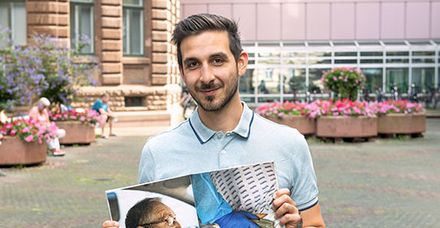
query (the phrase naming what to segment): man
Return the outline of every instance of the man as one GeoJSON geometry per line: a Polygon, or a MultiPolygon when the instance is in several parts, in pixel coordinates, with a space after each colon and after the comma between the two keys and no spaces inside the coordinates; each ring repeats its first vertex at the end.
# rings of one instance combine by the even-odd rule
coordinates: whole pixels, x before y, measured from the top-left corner
{"type": "MultiPolygon", "coordinates": [[[[325,227],[318,201],[318,192],[314,170],[307,144],[304,138],[297,130],[273,123],[253,113],[240,99],[238,88],[239,77],[245,74],[248,61],[248,54],[242,50],[235,22],[220,16],[205,14],[191,16],[178,23],[173,35],[173,40],[176,45],[179,67],[182,78],[198,107],[190,118],[172,130],[151,138],[144,147],[139,168],[139,182],[144,182],[238,166],[274,160],[280,189],[275,194],[273,204],[275,215],[285,227],[295,227],[302,222],[303,227],[325,227]]],[[[237,216],[233,213],[223,215],[232,219],[237,216]]],[[[112,227],[111,222],[107,221],[102,226],[112,227]]],[[[225,220],[221,218],[215,221],[225,220]]]]}
{"type": "Polygon", "coordinates": [[[177,228],[181,228],[180,223],[176,220],[176,216],[174,212],[166,205],[161,202],[159,198],[147,198],[140,201],[133,206],[128,212],[125,221],[126,228],[150,227],[153,228],[166,228],[170,227],[177,228]]]}
{"type": "Polygon", "coordinates": [[[105,128],[105,126],[108,121],[109,125],[109,136],[116,136],[112,131],[112,127],[114,119],[114,116],[108,104],[110,97],[107,93],[101,94],[101,98],[96,100],[92,107],[92,109],[100,114],[98,118],[98,122],[101,128],[101,138],[109,138],[104,134],[105,128]]]}

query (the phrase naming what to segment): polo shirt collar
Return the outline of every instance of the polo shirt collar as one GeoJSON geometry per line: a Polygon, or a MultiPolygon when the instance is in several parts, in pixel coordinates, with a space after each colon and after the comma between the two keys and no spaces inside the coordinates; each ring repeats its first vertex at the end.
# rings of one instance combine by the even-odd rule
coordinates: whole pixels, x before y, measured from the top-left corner
{"type": "MultiPolygon", "coordinates": [[[[192,114],[189,119],[189,123],[194,133],[198,139],[201,144],[203,144],[207,142],[214,136],[216,132],[210,129],[203,124],[198,113],[198,107],[192,114]]],[[[243,107],[243,111],[240,120],[238,124],[232,132],[246,139],[248,138],[251,132],[251,128],[253,121],[254,117],[254,113],[243,101],[242,103],[243,107]]]]}

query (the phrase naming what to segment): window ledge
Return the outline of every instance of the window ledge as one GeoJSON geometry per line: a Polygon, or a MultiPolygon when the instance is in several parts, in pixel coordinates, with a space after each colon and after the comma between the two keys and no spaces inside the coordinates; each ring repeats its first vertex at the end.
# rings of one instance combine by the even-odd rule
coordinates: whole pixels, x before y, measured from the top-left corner
{"type": "Polygon", "coordinates": [[[123,64],[131,64],[135,65],[142,64],[150,64],[151,62],[150,58],[144,57],[123,57],[123,64]]]}

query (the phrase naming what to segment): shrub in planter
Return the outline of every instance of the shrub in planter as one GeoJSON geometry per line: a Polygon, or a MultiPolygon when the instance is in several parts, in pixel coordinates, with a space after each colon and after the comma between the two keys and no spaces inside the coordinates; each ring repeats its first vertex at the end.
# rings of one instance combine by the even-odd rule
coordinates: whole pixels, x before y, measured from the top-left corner
{"type": "Polygon", "coordinates": [[[310,117],[309,107],[308,109],[309,104],[300,102],[286,102],[282,103],[277,102],[273,103],[269,103],[261,105],[257,107],[256,112],[261,115],[275,122],[295,128],[301,133],[305,135],[314,134],[316,129],[315,120],[310,117]]]}
{"type": "Polygon", "coordinates": [[[66,131],[66,136],[60,139],[60,144],[89,144],[95,140],[95,134],[94,127],[97,122],[98,114],[96,111],[89,109],[78,109],[74,110],[70,110],[65,112],[54,112],[50,113],[50,119],[56,123],[58,127],[66,131]]]}
{"type": "Polygon", "coordinates": [[[0,123],[0,136],[2,134],[0,148],[0,165],[27,164],[43,163],[46,159],[47,153],[47,145],[44,143],[45,139],[55,137],[57,128],[54,124],[46,126],[39,125],[32,120],[18,119],[11,122],[0,123]]]}
{"type": "Polygon", "coordinates": [[[324,73],[321,79],[325,87],[335,93],[337,99],[348,99],[354,101],[357,99],[358,91],[362,89],[366,79],[365,77],[359,69],[342,67],[340,68],[335,68],[331,70],[324,73]]]}
{"type": "Polygon", "coordinates": [[[384,102],[374,103],[376,110],[378,114],[378,134],[418,134],[422,133],[426,131],[426,116],[423,108],[421,104],[408,101],[408,100],[389,100],[384,102]]]}
{"type": "Polygon", "coordinates": [[[318,116],[317,121],[317,128],[316,135],[320,137],[339,138],[348,138],[369,137],[377,135],[377,119],[373,108],[366,102],[356,102],[346,99],[344,100],[339,100],[334,102],[330,100],[320,100],[313,102],[316,109],[315,113],[318,116]]]}

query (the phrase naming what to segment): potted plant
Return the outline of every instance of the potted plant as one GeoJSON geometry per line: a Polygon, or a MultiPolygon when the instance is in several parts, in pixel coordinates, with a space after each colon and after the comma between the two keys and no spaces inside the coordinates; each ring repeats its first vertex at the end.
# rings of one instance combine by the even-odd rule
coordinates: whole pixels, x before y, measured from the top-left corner
{"type": "Polygon", "coordinates": [[[376,107],[376,111],[378,114],[378,134],[405,134],[418,135],[426,131],[426,117],[425,112],[421,104],[408,101],[409,100],[390,100],[382,102],[374,103],[376,107]]]}
{"type": "Polygon", "coordinates": [[[310,116],[309,104],[301,102],[286,102],[282,103],[276,102],[274,103],[269,103],[263,104],[256,108],[256,112],[262,116],[275,122],[281,124],[295,128],[303,135],[310,135],[315,133],[316,127],[314,117],[310,116]]]}
{"type": "Polygon", "coordinates": [[[55,122],[58,127],[66,131],[66,136],[60,139],[60,144],[89,144],[95,141],[95,133],[94,129],[97,122],[98,114],[96,111],[89,109],[75,109],[67,111],[63,112],[57,111],[50,113],[50,117],[51,121],[55,122]]]}
{"type": "Polygon", "coordinates": [[[336,99],[342,100],[347,99],[354,101],[356,100],[358,95],[358,91],[361,90],[366,80],[365,76],[362,73],[359,69],[343,67],[335,68],[329,71],[325,71],[321,79],[325,87],[334,93],[336,99]]]}
{"type": "Polygon", "coordinates": [[[368,102],[357,102],[346,99],[344,100],[339,100],[335,101],[327,100],[319,100],[314,102],[316,107],[315,115],[319,116],[317,119],[317,127],[316,134],[318,137],[335,138],[365,138],[377,136],[377,118],[374,111],[374,108],[370,106],[368,102]]]}
{"type": "Polygon", "coordinates": [[[2,135],[0,150],[0,165],[15,165],[20,164],[24,165],[33,164],[37,164],[45,162],[47,155],[47,147],[45,141],[46,139],[55,137],[57,129],[55,123],[48,126],[43,126],[36,123],[35,121],[27,119],[17,119],[10,122],[0,123],[0,135],[2,135]]]}

